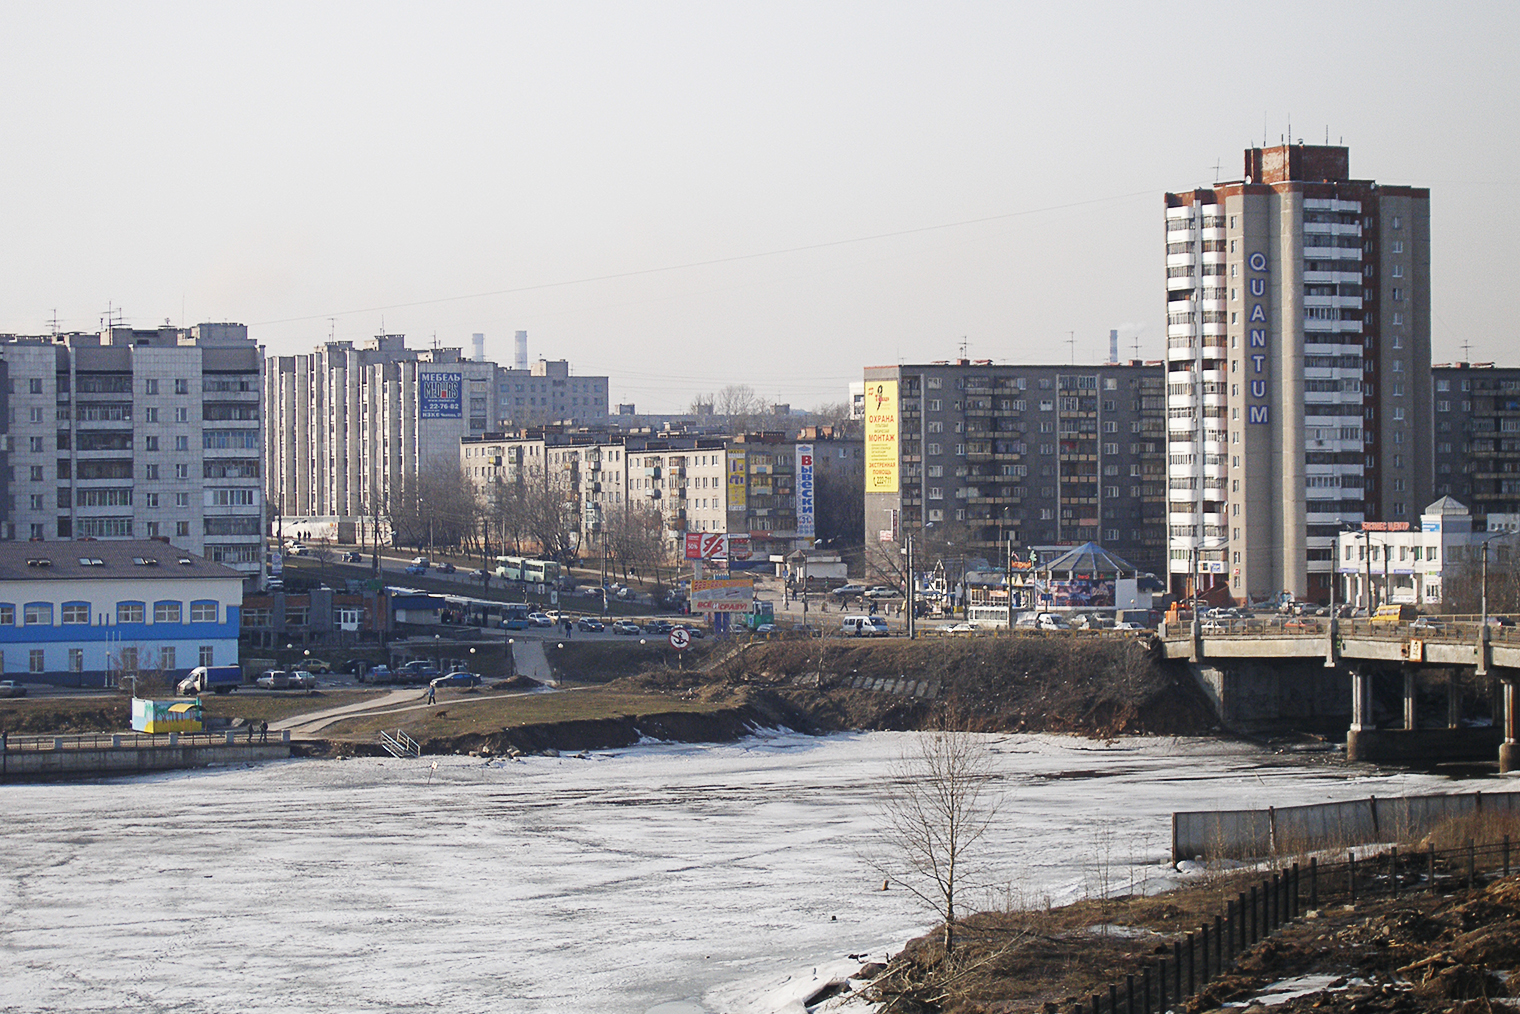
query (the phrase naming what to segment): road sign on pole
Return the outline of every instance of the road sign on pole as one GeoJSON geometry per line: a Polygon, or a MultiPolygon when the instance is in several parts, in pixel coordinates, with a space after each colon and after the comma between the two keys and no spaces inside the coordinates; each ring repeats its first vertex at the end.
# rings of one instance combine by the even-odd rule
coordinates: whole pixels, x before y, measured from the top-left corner
{"type": "Polygon", "coordinates": [[[684,650],[689,646],[691,638],[690,632],[682,628],[673,628],[669,634],[669,642],[674,649],[679,650],[684,650]]]}

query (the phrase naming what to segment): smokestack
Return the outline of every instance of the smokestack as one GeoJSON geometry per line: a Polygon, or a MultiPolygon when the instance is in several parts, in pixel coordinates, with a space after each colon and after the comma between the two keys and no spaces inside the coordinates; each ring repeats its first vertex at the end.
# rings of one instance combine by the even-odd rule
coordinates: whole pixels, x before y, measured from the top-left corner
{"type": "Polygon", "coordinates": [[[520,330],[515,333],[515,348],[514,367],[519,370],[528,369],[527,334],[526,330],[520,330]]]}
{"type": "Polygon", "coordinates": [[[473,355],[474,362],[484,362],[485,358],[484,347],[485,337],[483,333],[472,333],[473,355]]]}
{"type": "Polygon", "coordinates": [[[1109,364],[1117,364],[1119,360],[1118,330],[1113,328],[1110,332],[1110,343],[1109,364]]]}

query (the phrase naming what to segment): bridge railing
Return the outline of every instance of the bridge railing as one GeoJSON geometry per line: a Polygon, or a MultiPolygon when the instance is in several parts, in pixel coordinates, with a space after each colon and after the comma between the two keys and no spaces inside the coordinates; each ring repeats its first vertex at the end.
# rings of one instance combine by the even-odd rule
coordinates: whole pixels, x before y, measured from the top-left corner
{"type": "MultiPolygon", "coordinates": [[[[1341,638],[1352,637],[1404,641],[1414,638],[1437,641],[1477,641],[1482,624],[1480,617],[1437,615],[1399,622],[1381,621],[1364,617],[1337,620],[1337,633],[1341,638]]],[[[1208,637],[1229,636],[1254,637],[1298,636],[1323,638],[1329,633],[1329,617],[1299,617],[1262,615],[1242,618],[1206,618],[1199,621],[1200,634],[1208,637]]],[[[1492,643],[1520,644],[1520,628],[1508,618],[1490,617],[1489,638],[1492,643]]],[[[1189,624],[1166,625],[1164,636],[1170,639],[1188,637],[1190,630],[1189,624]]]]}

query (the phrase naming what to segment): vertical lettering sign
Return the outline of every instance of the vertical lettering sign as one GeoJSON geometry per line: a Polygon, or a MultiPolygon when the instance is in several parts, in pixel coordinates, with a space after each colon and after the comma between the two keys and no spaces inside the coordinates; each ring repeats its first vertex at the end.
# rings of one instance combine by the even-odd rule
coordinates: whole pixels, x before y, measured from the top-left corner
{"type": "Polygon", "coordinates": [[[747,506],[746,452],[742,450],[729,450],[726,455],[727,463],[726,484],[728,512],[746,513],[747,506]]]}
{"type": "Polygon", "coordinates": [[[865,464],[867,493],[898,493],[900,488],[899,462],[898,395],[898,381],[868,382],[865,399],[865,464]]]}
{"type": "Polygon", "coordinates": [[[1268,267],[1267,257],[1259,250],[1248,255],[1247,264],[1251,273],[1247,280],[1248,293],[1251,298],[1251,308],[1248,320],[1250,354],[1248,358],[1250,366],[1247,372],[1249,394],[1254,401],[1247,404],[1247,420],[1253,424],[1268,424],[1270,405],[1262,404],[1268,397],[1268,373],[1266,367],[1268,354],[1267,325],[1268,321],[1264,301],[1267,290],[1266,272],[1268,267]]]}
{"type": "Polygon", "coordinates": [[[419,415],[424,419],[462,418],[462,374],[457,372],[424,372],[419,375],[419,415]]]}
{"type": "Polygon", "coordinates": [[[797,444],[796,449],[796,530],[798,537],[813,537],[815,533],[814,502],[814,446],[810,444],[797,444]]]}

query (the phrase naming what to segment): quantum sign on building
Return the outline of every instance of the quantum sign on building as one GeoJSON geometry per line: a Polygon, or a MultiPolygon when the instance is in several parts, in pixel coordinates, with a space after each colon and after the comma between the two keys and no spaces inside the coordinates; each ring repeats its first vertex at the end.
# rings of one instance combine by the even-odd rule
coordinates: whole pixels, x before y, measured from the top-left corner
{"type": "Polygon", "coordinates": [[[420,417],[424,419],[457,419],[462,417],[462,374],[457,372],[428,372],[419,374],[419,399],[420,417]]]}
{"type": "Polygon", "coordinates": [[[865,398],[865,453],[866,493],[891,493],[899,492],[898,381],[868,382],[865,398]]]}
{"type": "Polygon", "coordinates": [[[813,537],[815,533],[814,504],[814,448],[812,444],[797,444],[796,451],[796,531],[799,537],[813,537]]]}

